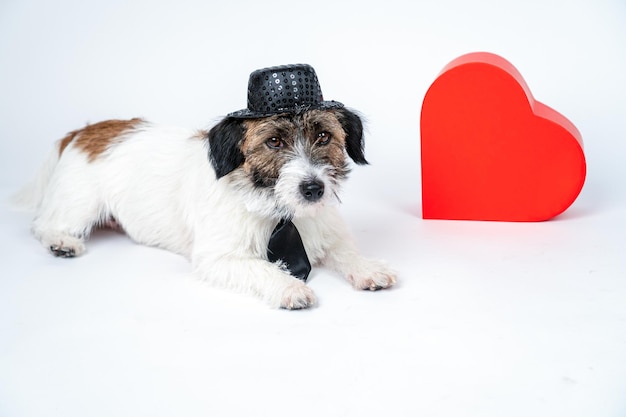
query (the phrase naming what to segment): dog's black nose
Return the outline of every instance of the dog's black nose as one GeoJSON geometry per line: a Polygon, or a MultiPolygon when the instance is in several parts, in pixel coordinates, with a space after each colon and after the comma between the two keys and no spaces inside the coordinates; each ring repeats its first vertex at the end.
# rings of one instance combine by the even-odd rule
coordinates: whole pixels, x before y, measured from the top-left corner
{"type": "Polygon", "coordinates": [[[324,184],[319,181],[315,180],[313,181],[309,181],[301,183],[300,188],[301,193],[307,201],[313,202],[317,201],[323,197],[324,191],[324,184]]]}

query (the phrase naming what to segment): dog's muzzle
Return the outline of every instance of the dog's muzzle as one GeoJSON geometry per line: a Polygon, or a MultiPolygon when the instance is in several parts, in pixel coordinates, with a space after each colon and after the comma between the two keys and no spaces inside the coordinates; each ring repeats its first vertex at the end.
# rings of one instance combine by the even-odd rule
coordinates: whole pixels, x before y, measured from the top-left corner
{"type": "Polygon", "coordinates": [[[310,202],[314,202],[318,201],[323,197],[324,193],[324,184],[316,179],[311,181],[306,181],[301,183],[300,187],[300,191],[305,200],[310,202]]]}

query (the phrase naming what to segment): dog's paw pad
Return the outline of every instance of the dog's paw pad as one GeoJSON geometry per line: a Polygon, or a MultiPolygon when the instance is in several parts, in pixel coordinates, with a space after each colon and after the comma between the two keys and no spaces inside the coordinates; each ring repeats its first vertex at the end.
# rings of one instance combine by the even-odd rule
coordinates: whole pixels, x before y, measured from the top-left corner
{"type": "Polygon", "coordinates": [[[307,308],[313,306],[316,302],[316,297],[313,291],[303,283],[298,282],[293,284],[292,284],[283,292],[281,300],[280,307],[284,309],[295,310],[307,308]]]}
{"type": "Polygon", "coordinates": [[[72,258],[80,255],[84,252],[85,248],[84,244],[82,240],[74,237],[66,236],[61,239],[58,239],[47,245],[49,250],[51,254],[57,257],[64,258],[72,258]]]}
{"type": "Polygon", "coordinates": [[[51,253],[55,256],[63,258],[69,258],[74,257],[76,256],[76,252],[74,248],[58,246],[56,245],[51,245],[49,248],[51,253]]]}

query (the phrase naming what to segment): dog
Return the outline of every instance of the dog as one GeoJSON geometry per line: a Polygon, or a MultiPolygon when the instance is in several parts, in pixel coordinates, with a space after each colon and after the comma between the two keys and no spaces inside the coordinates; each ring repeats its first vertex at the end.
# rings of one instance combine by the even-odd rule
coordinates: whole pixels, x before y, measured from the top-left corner
{"type": "Polygon", "coordinates": [[[306,283],[306,276],[295,276],[289,262],[282,258],[274,259],[267,245],[281,222],[291,224],[297,240],[281,242],[288,252],[299,243],[305,250],[300,256],[308,264],[325,266],[343,275],[357,290],[387,289],[396,283],[396,273],[381,261],[367,259],[360,255],[338,211],[340,188],[349,175],[351,162],[365,164],[362,121],[358,114],[335,101],[324,101],[313,67],[301,64],[261,69],[251,73],[248,92],[248,108],[229,114],[209,130],[193,130],[156,125],[142,119],[103,121],[71,132],[58,142],[36,181],[22,193],[22,203],[30,203],[36,211],[32,226],[33,235],[55,256],[71,258],[85,253],[85,240],[94,228],[104,226],[120,228],[135,242],[162,248],[183,255],[191,261],[195,275],[215,286],[253,295],[275,308],[300,309],[316,305],[316,295],[306,283]]]}

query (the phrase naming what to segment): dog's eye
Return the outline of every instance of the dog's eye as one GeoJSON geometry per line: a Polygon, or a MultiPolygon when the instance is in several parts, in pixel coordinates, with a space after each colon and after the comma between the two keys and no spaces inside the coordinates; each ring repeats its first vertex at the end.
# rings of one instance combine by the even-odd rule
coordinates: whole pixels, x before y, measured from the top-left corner
{"type": "Polygon", "coordinates": [[[316,143],[319,145],[327,145],[331,140],[332,136],[327,132],[321,132],[317,134],[317,139],[316,143]]]}
{"type": "Polygon", "coordinates": [[[281,139],[276,137],[272,137],[266,141],[266,144],[269,148],[274,149],[280,149],[284,147],[285,145],[284,141],[281,139]]]}

